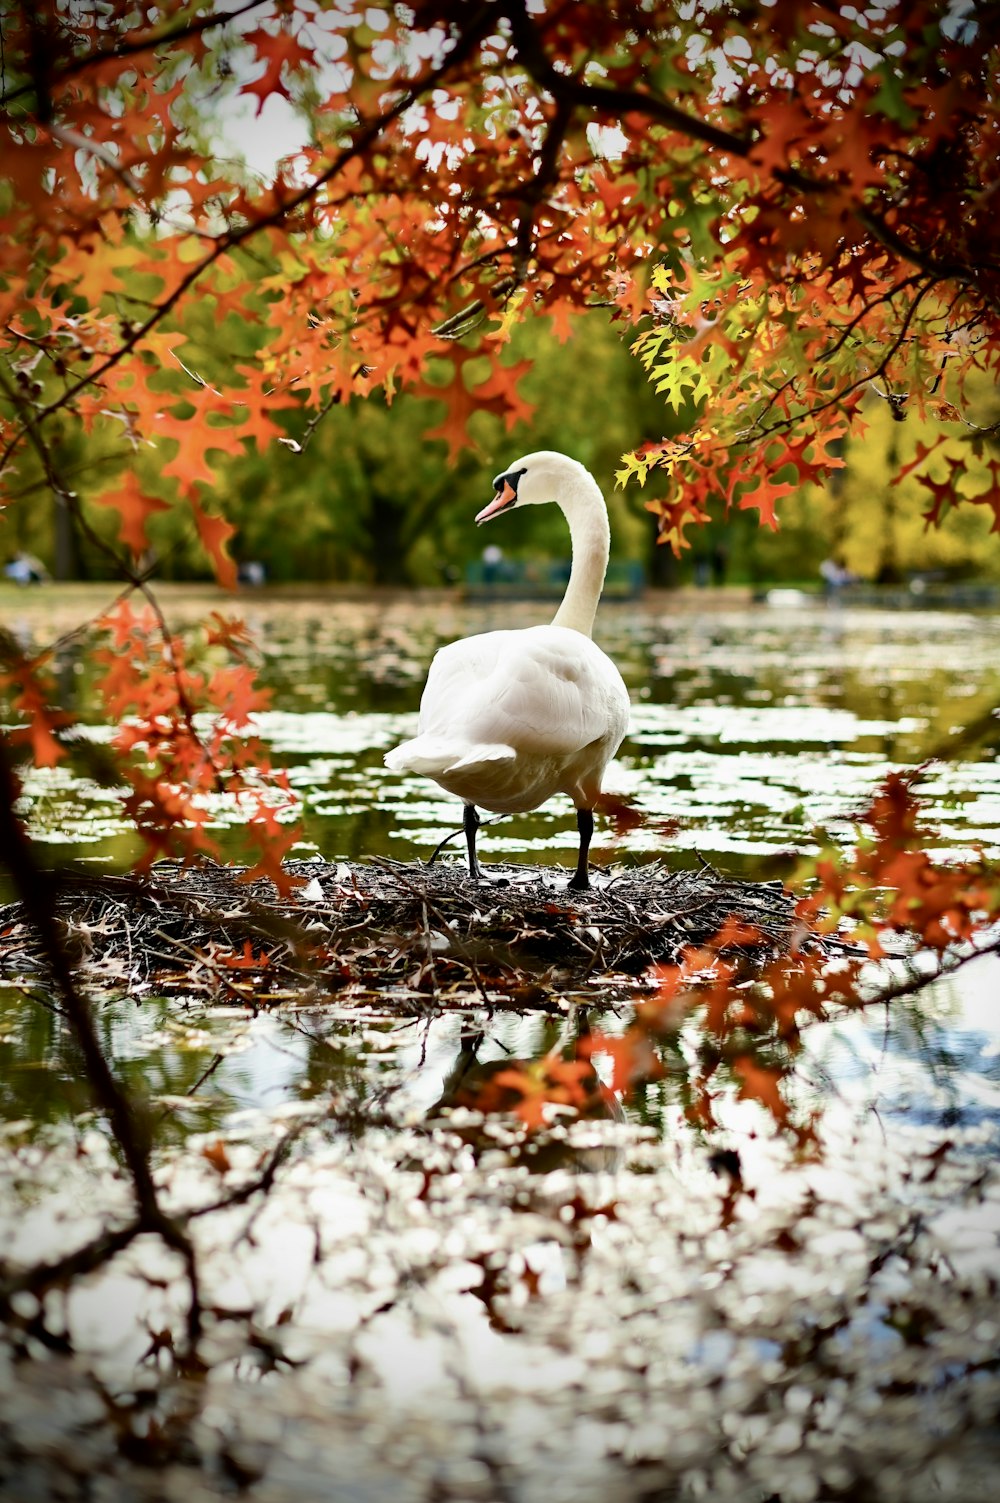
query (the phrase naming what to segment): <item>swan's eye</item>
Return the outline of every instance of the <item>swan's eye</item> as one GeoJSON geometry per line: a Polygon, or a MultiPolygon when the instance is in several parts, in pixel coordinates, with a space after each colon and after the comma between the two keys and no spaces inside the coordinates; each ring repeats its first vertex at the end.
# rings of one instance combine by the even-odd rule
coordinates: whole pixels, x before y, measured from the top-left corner
{"type": "Polygon", "coordinates": [[[504,492],[505,487],[509,486],[512,496],[508,498],[509,502],[517,499],[518,484],[522,476],[527,472],[522,468],[516,471],[504,472],[493,479],[493,489],[499,495],[504,492]]]}

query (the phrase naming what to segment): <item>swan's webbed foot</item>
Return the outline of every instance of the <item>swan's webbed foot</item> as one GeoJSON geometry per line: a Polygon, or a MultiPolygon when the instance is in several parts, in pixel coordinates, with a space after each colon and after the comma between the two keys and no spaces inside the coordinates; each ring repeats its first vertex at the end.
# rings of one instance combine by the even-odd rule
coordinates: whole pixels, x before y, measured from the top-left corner
{"type": "Polygon", "coordinates": [[[481,822],[476,808],[470,804],[465,804],[463,822],[466,838],[468,854],[469,874],[471,880],[478,881],[482,879],[482,875],[476,853],[476,834],[481,822]]]}
{"type": "Polygon", "coordinates": [[[568,885],[570,890],[579,891],[586,891],[590,889],[588,858],[594,826],[593,811],[589,809],[577,808],[577,822],[580,839],[578,859],[576,871],[568,885]]]}

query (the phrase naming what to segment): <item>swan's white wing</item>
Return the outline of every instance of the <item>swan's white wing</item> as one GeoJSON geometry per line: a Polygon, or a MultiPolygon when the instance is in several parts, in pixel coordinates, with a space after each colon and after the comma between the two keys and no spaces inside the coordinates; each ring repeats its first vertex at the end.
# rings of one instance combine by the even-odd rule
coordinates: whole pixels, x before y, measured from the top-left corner
{"type": "Polygon", "coordinates": [[[566,757],[597,741],[622,738],[627,717],[627,696],[616,669],[590,639],[568,629],[551,626],[489,633],[465,639],[443,648],[433,660],[421,704],[419,735],[464,743],[467,749],[510,746],[518,755],[566,757]]]}
{"type": "Polygon", "coordinates": [[[387,752],[384,757],[385,765],[395,771],[411,771],[433,778],[444,773],[478,768],[490,763],[510,763],[516,759],[516,751],[508,745],[498,744],[487,745],[477,744],[469,746],[454,736],[441,736],[430,734],[420,734],[415,738],[404,742],[387,752]]]}

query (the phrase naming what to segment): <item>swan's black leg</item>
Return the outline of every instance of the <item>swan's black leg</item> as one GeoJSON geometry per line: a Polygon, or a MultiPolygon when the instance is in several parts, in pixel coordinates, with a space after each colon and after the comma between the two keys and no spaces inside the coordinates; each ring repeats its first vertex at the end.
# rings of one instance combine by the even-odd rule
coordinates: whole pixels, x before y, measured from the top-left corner
{"type": "Polygon", "coordinates": [[[589,809],[577,808],[577,819],[580,841],[577,868],[574,876],[568,886],[574,890],[588,890],[590,886],[588,867],[588,855],[594,827],[593,811],[589,809]]]}
{"type": "Polygon", "coordinates": [[[481,873],[476,854],[476,834],[481,822],[476,809],[473,805],[467,803],[464,807],[464,827],[468,851],[469,873],[472,880],[480,880],[481,873]]]}

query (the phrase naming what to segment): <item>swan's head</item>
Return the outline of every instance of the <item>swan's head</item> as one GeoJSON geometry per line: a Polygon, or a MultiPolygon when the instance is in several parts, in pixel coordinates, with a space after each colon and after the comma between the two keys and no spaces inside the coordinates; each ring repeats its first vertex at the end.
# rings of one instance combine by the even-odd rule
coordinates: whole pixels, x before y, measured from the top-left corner
{"type": "Polygon", "coordinates": [[[476,517],[475,522],[481,523],[501,513],[523,506],[548,503],[564,498],[568,490],[580,484],[581,480],[593,481],[584,467],[576,461],[556,451],[538,451],[521,458],[493,480],[494,498],[476,517]]]}

